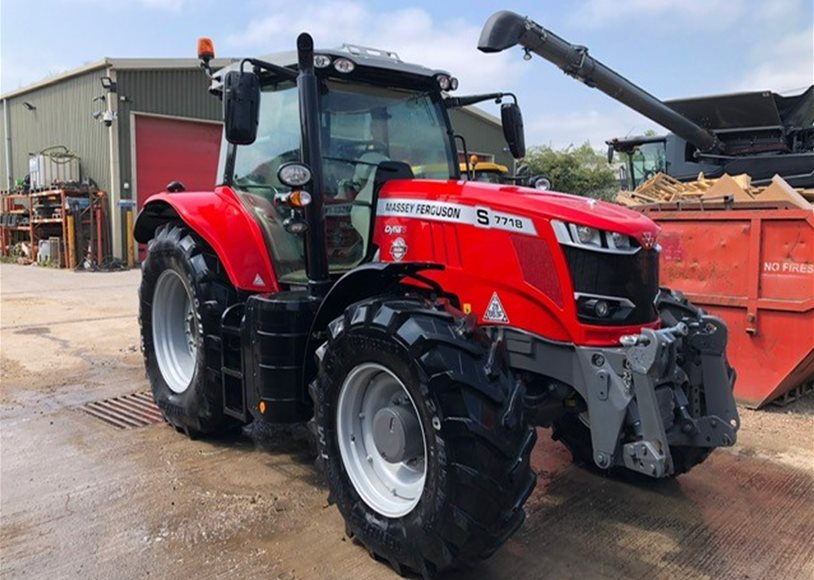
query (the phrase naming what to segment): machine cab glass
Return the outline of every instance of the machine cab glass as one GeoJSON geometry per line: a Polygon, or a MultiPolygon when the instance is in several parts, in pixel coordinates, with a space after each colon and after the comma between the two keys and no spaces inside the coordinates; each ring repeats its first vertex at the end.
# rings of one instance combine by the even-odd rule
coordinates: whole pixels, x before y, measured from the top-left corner
{"type": "MultiPolygon", "coordinates": [[[[324,192],[324,211],[328,256],[331,271],[339,273],[357,265],[367,256],[374,200],[374,178],[378,164],[388,160],[405,162],[410,165],[416,178],[447,179],[455,175],[455,158],[451,148],[440,94],[336,80],[323,80],[320,100],[320,119],[324,192]]],[[[257,140],[252,144],[237,148],[232,186],[264,230],[278,276],[284,283],[306,282],[303,236],[287,232],[283,222],[290,216],[290,210],[274,203],[274,196],[291,190],[277,179],[278,168],[285,163],[300,160],[300,126],[297,86],[292,82],[265,83],[262,89],[257,140]]],[[[222,157],[220,176],[226,165],[222,157]]]]}

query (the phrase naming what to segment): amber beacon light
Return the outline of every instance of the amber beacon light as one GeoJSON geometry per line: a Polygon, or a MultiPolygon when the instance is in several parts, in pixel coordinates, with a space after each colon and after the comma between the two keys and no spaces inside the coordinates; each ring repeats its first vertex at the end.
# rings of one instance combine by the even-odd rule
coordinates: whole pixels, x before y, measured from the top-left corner
{"type": "Polygon", "coordinates": [[[200,37],[197,42],[197,55],[200,60],[208,61],[214,58],[215,54],[213,41],[207,37],[200,37]]]}

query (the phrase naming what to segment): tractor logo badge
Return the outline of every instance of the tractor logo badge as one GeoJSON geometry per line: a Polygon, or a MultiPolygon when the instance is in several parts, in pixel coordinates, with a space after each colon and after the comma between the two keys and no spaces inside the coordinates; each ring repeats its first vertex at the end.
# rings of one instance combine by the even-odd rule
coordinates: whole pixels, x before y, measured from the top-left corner
{"type": "Polygon", "coordinates": [[[509,320],[502,304],[498,296],[497,292],[494,292],[485,312],[483,318],[486,321],[494,322],[509,323],[509,320]]]}
{"type": "Polygon", "coordinates": [[[398,236],[392,243],[390,250],[390,254],[395,261],[399,262],[403,259],[407,252],[408,247],[404,239],[398,236]]]}
{"type": "Polygon", "coordinates": [[[642,244],[645,249],[652,249],[655,241],[655,236],[650,232],[645,231],[642,235],[642,244]]]}
{"type": "Polygon", "coordinates": [[[253,281],[253,284],[260,287],[265,286],[265,282],[258,272],[255,277],[253,281]]]}

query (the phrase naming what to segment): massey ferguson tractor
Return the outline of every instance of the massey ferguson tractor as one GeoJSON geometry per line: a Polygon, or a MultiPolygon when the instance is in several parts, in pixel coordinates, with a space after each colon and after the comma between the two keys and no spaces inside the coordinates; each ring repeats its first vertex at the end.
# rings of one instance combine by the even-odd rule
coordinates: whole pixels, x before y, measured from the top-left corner
{"type": "MultiPolygon", "coordinates": [[[[682,474],[705,459],[713,448],[734,444],[739,422],[731,391],[735,376],[726,359],[727,327],[658,284],[658,226],[641,214],[590,199],[514,186],[462,180],[448,109],[499,98],[506,142],[516,159],[524,155],[523,121],[515,98],[499,93],[453,98],[458,82],[450,74],[401,61],[395,53],[347,45],[337,50],[314,50],[311,36],[301,34],[296,52],[240,61],[212,75],[211,91],[223,101],[224,138],[218,183],[212,191],[190,192],[176,181],[147,201],[135,225],[136,239],[148,245],[140,291],[140,322],[145,365],[154,396],[169,423],[190,436],[216,435],[253,421],[275,423],[310,422],[332,500],[345,519],[347,534],[398,571],[430,576],[489,556],[519,528],[536,478],[529,461],[539,425],[549,427],[578,460],[608,474],[634,472],[658,479],[682,474]]],[[[206,69],[214,51],[205,41],[198,52],[206,69]]]]}

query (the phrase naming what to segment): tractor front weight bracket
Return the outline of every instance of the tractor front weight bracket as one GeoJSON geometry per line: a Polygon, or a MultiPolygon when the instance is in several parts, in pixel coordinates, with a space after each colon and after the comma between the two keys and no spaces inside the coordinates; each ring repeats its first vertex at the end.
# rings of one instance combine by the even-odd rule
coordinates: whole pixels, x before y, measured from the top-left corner
{"type": "MultiPolygon", "coordinates": [[[[624,336],[619,347],[583,347],[555,342],[512,329],[500,328],[501,335],[505,340],[510,366],[517,372],[547,377],[554,382],[547,391],[559,397],[556,384],[570,385],[579,395],[586,405],[579,413],[581,421],[589,428],[594,463],[601,469],[623,467],[657,478],[670,476],[676,471],[671,446],[710,448],[734,445],[739,422],[732,391],[735,375],[727,366],[725,357],[726,327],[722,321],[710,316],[702,315],[659,330],[643,329],[640,334],[624,336]]],[[[538,425],[550,425],[548,415],[537,415],[538,425]]],[[[494,340],[498,335],[496,328],[488,330],[494,340]]]]}

